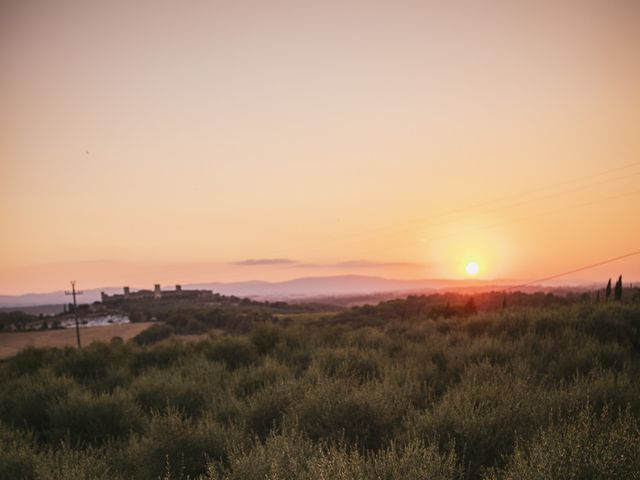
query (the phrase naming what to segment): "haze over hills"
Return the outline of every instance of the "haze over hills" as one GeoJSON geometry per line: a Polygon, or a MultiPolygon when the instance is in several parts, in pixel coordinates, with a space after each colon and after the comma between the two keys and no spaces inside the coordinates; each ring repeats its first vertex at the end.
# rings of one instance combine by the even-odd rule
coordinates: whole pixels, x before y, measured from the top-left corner
{"type": "MultiPolygon", "coordinates": [[[[186,289],[205,289],[222,294],[268,300],[291,300],[315,297],[361,295],[391,292],[430,292],[441,289],[452,289],[503,288],[508,285],[516,283],[512,280],[458,280],[436,279],[403,280],[361,275],[341,275],[339,276],[311,277],[300,278],[279,282],[257,281],[233,282],[214,282],[182,285],[186,289]]],[[[0,295],[0,308],[23,307],[41,305],[51,305],[67,303],[71,300],[63,291],[41,293],[31,293],[20,295],[0,295]]],[[[111,294],[122,292],[122,287],[108,287],[84,290],[83,296],[77,297],[80,303],[89,303],[100,300],[100,292],[111,294]]],[[[163,289],[172,289],[173,285],[163,285],[163,289]]],[[[140,288],[152,288],[151,284],[140,288]]],[[[141,289],[132,286],[132,290],[141,289]]]]}

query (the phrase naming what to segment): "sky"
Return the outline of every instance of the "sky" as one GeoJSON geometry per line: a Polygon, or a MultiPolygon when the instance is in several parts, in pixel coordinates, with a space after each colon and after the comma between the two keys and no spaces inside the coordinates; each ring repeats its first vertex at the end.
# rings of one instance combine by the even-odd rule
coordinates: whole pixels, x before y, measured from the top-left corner
{"type": "MultiPolygon", "coordinates": [[[[64,289],[73,278],[84,288],[260,279],[273,281],[313,275],[359,274],[401,278],[463,278],[468,262],[478,262],[478,278],[528,281],[640,250],[640,3],[630,0],[590,1],[424,1],[114,0],[0,0],[0,293],[11,294],[64,289]]],[[[599,281],[620,274],[640,281],[640,255],[564,278],[565,282],[599,281]]]]}

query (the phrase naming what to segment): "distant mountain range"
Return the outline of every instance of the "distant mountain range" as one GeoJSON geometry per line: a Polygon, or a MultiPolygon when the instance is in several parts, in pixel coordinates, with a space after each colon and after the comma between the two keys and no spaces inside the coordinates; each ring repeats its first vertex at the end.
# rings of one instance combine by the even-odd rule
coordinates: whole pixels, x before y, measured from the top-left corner
{"type": "MultiPolygon", "coordinates": [[[[493,288],[502,288],[512,282],[506,281],[455,280],[437,279],[401,280],[371,276],[351,275],[308,277],[279,282],[253,281],[224,283],[218,282],[183,285],[183,289],[205,289],[222,294],[266,300],[299,300],[312,297],[361,295],[396,292],[431,292],[442,289],[469,290],[493,288]]],[[[21,307],[44,305],[58,305],[70,302],[71,298],[62,291],[45,293],[32,293],[21,295],[0,295],[0,308],[21,307]]],[[[122,288],[107,287],[86,290],[77,300],[82,303],[90,303],[100,300],[100,292],[111,294],[122,292],[122,288]]],[[[163,289],[173,289],[173,286],[165,285],[163,289]]],[[[132,292],[138,289],[132,287],[132,292]]]]}

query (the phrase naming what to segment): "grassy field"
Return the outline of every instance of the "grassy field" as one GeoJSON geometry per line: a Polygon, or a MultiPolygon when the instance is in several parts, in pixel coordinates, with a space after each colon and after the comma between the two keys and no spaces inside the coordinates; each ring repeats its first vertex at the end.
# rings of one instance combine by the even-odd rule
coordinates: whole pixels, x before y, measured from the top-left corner
{"type": "Polygon", "coordinates": [[[211,337],[190,342],[170,338],[151,346],[119,341],[92,344],[82,349],[27,349],[0,364],[0,479],[199,479],[215,480],[314,479],[457,480],[640,479],[640,302],[590,303],[535,308],[513,307],[491,312],[472,313],[470,308],[444,310],[449,317],[435,317],[417,308],[416,299],[353,311],[330,321],[283,326],[259,321],[248,334],[211,337]],[[390,314],[403,318],[383,321],[390,314]]]}
{"type": "Polygon", "coordinates": [[[314,312],[296,313],[290,314],[284,313],[274,315],[280,320],[284,320],[294,322],[306,323],[332,317],[336,315],[336,311],[321,311],[319,312],[314,312]]]}
{"type": "MultiPolygon", "coordinates": [[[[76,329],[59,329],[54,330],[19,332],[12,332],[0,333],[0,358],[5,358],[14,355],[26,347],[61,348],[76,345],[76,329]]],[[[81,341],[85,346],[96,341],[108,342],[115,337],[119,337],[126,341],[134,337],[154,323],[149,322],[137,323],[86,328],[81,328],[81,341]]]]}

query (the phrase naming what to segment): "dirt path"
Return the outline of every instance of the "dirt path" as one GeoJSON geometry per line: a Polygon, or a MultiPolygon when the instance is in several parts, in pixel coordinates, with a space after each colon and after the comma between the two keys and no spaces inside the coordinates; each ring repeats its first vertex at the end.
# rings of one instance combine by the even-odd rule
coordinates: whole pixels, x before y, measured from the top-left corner
{"type": "MultiPolygon", "coordinates": [[[[55,347],[76,346],[76,334],[75,329],[68,329],[27,332],[10,332],[0,333],[0,358],[5,358],[14,355],[19,351],[29,346],[42,347],[55,347]]],[[[133,337],[153,324],[152,322],[142,322],[129,324],[84,328],[80,328],[81,340],[82,344],[85,345],[97,341],[108,341],[117,336],[126,341],[133,337]]]]}

